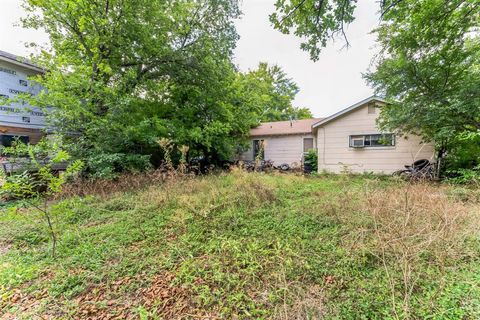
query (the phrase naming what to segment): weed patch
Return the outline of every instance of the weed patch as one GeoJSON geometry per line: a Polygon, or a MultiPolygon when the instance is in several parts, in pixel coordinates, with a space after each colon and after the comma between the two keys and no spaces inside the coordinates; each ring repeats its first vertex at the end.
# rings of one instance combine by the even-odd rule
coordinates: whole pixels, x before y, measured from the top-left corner
{"type": "Polygon", "coordinates": [[[371,176],[324,176],[306,177],[291,175],[248,173],[234,170],[230,173],[192,178],[173,179],[107,195],[68,198],[53,205],[64,213],[57,215],[63,231],[59,235],[57,262],[45,253],[46,241],[35,239],[36,231],[17,221],[0,221],[0,243],[5,243],[7,249],[1,251],[0,286],[3,292],[0,308],[2,316],[25,318],[39,315],[56,318],[98,319],[104,317],[168,319],[184,318],[339,319],[417,319],[432,316],[451,319],[479,318],[480,278],[479,204],[469,192],[473,190],[443,185],[413,184],[371,176]]]}

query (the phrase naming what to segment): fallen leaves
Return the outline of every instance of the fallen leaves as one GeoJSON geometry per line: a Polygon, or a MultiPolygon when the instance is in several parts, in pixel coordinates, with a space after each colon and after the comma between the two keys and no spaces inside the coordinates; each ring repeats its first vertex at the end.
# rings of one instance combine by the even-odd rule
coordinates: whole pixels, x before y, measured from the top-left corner
{"type": "Polygon", "coordinates": [[[97,285],[93,285],[73,299],[60,298],[54,301],[45,288],[42,292],[27,293],[22,289],[18,289],[12,292],[0,309],[0,319],[11,320],[18,319],[17,315],[33,315],[33,319],[54,319],[67,316],[74,319],[93,320],[139,319],[139,307],[150,313],[165,319],[218,319],[218,316],[197,306],[193,295],[189,290],[175,283],[175,274],[168,272],[162,272],[153,277],[150,281],[145,280],[146,275],[140,274],[135,277],[123,277],[112,282],[104,282],[97,285]],[[73,314],[66,312],[66,304],[73,306],[73,314]],[[7,313],[7,307],[13,311],[7,313]]]}
{"type": "Polygon", "coordinates": [[[179,285],[175,284],[175,274],[164,272],[155,276],[148,286],[140,288],[133,292],[124,292],[125,287],[130,285],[134,282],[140,280],[127,277],[119,279],[112,283],[108,286],[104,285],[99,287],[92,288],[77,298],[78,310],[74,318],[90,320],[138,319],[138,308],[141,307],[151,313],[166,319],[182,319],[189,318],[218,319],[218,317],[196,307],[191,294],[188,290],[179,285]]]}

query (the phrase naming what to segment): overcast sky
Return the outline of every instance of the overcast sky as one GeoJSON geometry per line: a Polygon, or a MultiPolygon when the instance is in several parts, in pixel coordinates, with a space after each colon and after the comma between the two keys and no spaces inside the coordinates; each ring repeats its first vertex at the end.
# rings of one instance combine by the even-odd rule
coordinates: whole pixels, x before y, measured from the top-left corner
{"type": "MultiPolygon", "coordinates": [[[[378,24],[377,7],[376,0],[366,0],[358,1],[358,7],[356,12],[357,20],[347,29],[347,34],[351,47],[341,50],[344,44],[340,38],[336,43],[331,42],[327,48],[322,51],[319,61],[312,62],[307,53],[299,49],[300,40],[292,35],[284,35],[273,29],[268,19],[269,14],[273,12],[275,0],[243,0],[242,4],[243,18],[237,22],[237,30],[241,37],[235,52],[235,61],[243,72],[254,68],[261,62],[266,62],[280,65],[287,73],[300,86],[300,91],[295,101],[295,106],[309,107],[316,116],[320,117],[327,116],[367,97],[373,93],[362,78],[361,73],[366,71],[375,52],[374,45],[374,36],[368,33],[378,24]]],[[[15,25],[24,14],[20,4],[22,0],[0,0],[1,7],[0,14],[0,50],[19,55],[27,55],[32,52],[23,45],[29,42],[46,43],[47,39],[46,35],[41,32],[33,30],[25,30],[15,25]]]]}

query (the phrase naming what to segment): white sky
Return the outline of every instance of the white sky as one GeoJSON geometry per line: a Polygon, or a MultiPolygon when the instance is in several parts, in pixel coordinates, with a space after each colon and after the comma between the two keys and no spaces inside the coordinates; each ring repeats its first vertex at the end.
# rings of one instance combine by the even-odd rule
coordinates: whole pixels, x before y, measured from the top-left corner
{"type": "MultiPolygon", "coordinates": [[[[242,6],[243,16],[241,20],[237,21],[237,30],[241,37],[235,52],[235,61],[242,71],[255,68],[260,61],[280,65],[286,72],[300,87],[300,91],[295,101],[295,106],[309,107],[316,116],[320,117],[327,116],[363,99],[369,96],[373,93],[362,78],[361,73],[367,71],[374,53],[374,36],[368,33],[378,24],[378,17],[376,13],[378,6],[375,0],[366,0],[358,1],[358,7],[356,13],[357,20],[347,29],[347,34],[351,47],[341,50],[344,43],[340,38],[336,43],[330,42],[327,48],[323,49],[319,61],[314,63],[309,58],[308,53],[304,52],[299,48],[300,40],[292,35],[284,35],[273,29],[268,19],[269,14],[274,11],[274,0],[243,0],[242,6]]],[[[25,56],[31,53],[31,49],[25,48],[24,43],[34,42],[42,44],[46,43],[48,39],[44,33],[34,30],[25,30],[18,26],[14,26],[24,14],[21,4],[21,0],[0,0],[0,49],[14,54],[25,56]]]]}

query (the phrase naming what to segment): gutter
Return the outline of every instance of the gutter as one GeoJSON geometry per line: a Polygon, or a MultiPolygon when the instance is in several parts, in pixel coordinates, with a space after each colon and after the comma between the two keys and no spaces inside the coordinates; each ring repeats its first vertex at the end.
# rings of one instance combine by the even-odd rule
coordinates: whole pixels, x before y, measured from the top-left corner
{"type": "Polygon", "coordinates": [[[37,66],[25,59],[24,60],[26,61],[22,61],[17,57],[13,55],[8,54],[2,51],[0,51],[0,61],[3,61],[9,63],[28,69],[35,71],[39,73],[44,73],[47,71],[42,68],[38,66],[37,66]]]}

